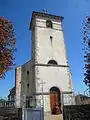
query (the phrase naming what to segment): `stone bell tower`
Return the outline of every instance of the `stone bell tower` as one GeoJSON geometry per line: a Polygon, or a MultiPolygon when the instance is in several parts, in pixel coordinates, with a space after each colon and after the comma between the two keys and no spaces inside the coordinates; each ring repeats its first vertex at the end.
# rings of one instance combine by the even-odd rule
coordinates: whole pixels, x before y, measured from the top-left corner
{"type": "MultiPolygon", "coordinates": [[[[71,74],[69,70],[68,59],[67,60],[66,48],[65,46],[63,33],[62,24],[63,17],[49,14],[46,13],[34,12],[32,13],[32,17],[30,25],[30,29],[32,32],[32,58],[33,69],[32,67],[33,73],[33,78],[32,76],[34,87],[34,91],[37,96],[37,102],[43,91],[44,103],[44,111],[47,112],[51,112],[53,115],[54,111],[53,110],[55,106],[59,106],[60,109],[61,105],[61,93],[64,92],[73,92],[73,87],[71,74]],[[40,83],[43,83],[43,90],[42,88],[42,84],[40,83]]],[[[60,113],[60,112],[61,111],[57,112],[60,113]]],[[[67,104],[69,104],[68,102],[67,104]]],[[[64,101],[65,103],[65,100],[64,101]]]]}

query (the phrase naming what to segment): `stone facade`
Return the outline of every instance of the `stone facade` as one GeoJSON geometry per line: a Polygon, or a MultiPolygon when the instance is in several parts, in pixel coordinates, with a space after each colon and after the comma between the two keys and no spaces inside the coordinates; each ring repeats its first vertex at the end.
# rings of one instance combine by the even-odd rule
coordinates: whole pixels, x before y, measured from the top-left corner
{"type": "Polygon", "coordinates": [[[31,61],[28,61],[28,62],[21,66],[16,68],[15,73],[16,73],[15,77],[16,75],[15,80],[15,89],[16,87],[15,91],[16,89],[15,93],[16,99],[15,97],[16,105],[17,107],[21,107],[23,104],[26,97],[26,96],[30,96],[31,95],[33,91],[33,87],[32,74],[31,61]]]}
{"type": "Polygon", "coordinates": [[[81,105],[90,104],[90,97],[80,94],[75,96],[75,100],[77,105],[81,105]]]}
{"type": "MultiPolygon", "coordinates": [[[[36,103],[38,106],[39,102],[43,105],[44,105],[44,111],[49,113],[50,112],[51,112],[50,102],[51,100],[50,92],[51,88],[53,88],[59,91],[60,95],[59,96],[61,97],[61,94],[64,92],[72,92],[72,94],[69,95],[73,97],[73,89],[72,76],[70,71],[69,68],[67,56],[66,52],[66,48],[64,40],[63,30],[62,27],[62,23],[63,17],[49,14],[34,12],[33,12],[30,25],[30,29],[32,32],[32,51],[31,60],[23,65],[19,67],[16,68],[16,105],[19,107],[23,105],[25,96],[36,96],[36,103]]],[[[62,98],[60,98],[60,103],[61,105],[62,99],[61,101],[62,98]]],[[[70,100],[66,103],[69,104],[70,100]]]]}
{"type": "MultiPolygon", "coordinates": [[[[33,12],[31,21],[30,28],[32,31],[32,59],[34,67],[33,69],[34,71],[34,78],[36,89],[36,94],[42,93],[42,80],[43,82],[43,93],[50,93],[50,88],[55,87],[59,88],[60,92],[73,92],[73,87],[71,74],[69,68],[68,61],[67,57],[65,44],[64,39],[62,25],[62,17],[58,16],[50,15],[43,13],[41,13],[33,12]],[[48,27],[46,23],[47,23],[47,20],[51,22],[52,26],[53,27],[48,27]],[[50,61],[53,61],[57,63],[58,64],[49,64],[50,61]]],[[[50,96],[48,95],[44,95],[44,110],[47,111],[45,112],[50,111],[50,96]]],[[[38,96],[38,98],[40,99],[41,96],[38,96]]]]}
{"type": "Polygon", "coordinates": [[[16,107],[20,107],[20,102],[21,88],[21,83],[20,85],[21,81],[21,67],[17,67],[15,70],[15,103],[16,107]]]}

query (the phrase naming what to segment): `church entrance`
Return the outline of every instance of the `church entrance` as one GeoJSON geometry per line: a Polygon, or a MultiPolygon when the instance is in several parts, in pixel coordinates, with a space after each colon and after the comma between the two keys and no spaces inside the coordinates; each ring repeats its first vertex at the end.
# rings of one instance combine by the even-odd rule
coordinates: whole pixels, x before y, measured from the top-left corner
{"type": "Polygon", "coordinates": [[[53,115],[57,115],[62,113],[61,110],[61,95],[60,90],[56,87],[52,87],[50,90],[50,102],[51,112],[53,115]]]}

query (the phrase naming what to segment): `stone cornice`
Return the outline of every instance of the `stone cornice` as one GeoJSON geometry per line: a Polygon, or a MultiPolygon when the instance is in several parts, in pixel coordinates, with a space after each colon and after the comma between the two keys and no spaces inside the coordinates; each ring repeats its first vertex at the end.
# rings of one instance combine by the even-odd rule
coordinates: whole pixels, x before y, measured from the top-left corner
{"type": "Polygon", "coordinates": [[[45,13],[37,12],[34,11],[32,14],[32,16],[29,29],[31,29],[32,25],[32,23],[34,19],[36,16],[45,17],[52,19],[61,20],[62,21],[64,17],[60,16],[58,16],[50,14],[45,13]]]}
{"type": "Polygon", "coordinates": [[[46,66],[49,67],[47,66],[54,67],[70,67],[67,65],[59,65],[47,64],[43,64],[40,63],[32,65],[35,66],[46,66]]]}
{"type": "MultiPolygon", "coordinates": [[[[60,91],[62,94],[67,95],[65,94],[69,95],[73,94],[73,91],[60,91]]],[[[52,91],[52,93],[48,92],[43,92],[43,95],[47,95],[54,94],[52,91]]],[[[38,95],[42,95],[42,92],[37,92],[39,93],[34,93],[33,95],[37,96],[38,95]]]]}

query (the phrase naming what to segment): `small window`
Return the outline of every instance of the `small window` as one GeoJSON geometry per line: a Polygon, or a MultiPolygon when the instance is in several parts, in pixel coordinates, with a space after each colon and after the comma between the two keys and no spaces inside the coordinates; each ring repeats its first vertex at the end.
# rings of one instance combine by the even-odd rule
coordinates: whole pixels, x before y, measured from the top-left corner
{"type": "Polygon", "coordinates": [[[29,84],[27,84],[27,88],[29,88],[29,84]]]}
{"type": "Polygon", "coordinates": [[[51,39],[54,37],[50,36],[50,40],[51,39]]]}
{"type": "Polygon", "coordinates": [[[46,24],[47,28],[53,28],[52,23],[52,21],[48,20],[47,19],[46,24]]]}
{"type": "Polygon", "coordinates": [[[29,75],[29,71],[27,71],[27,75],[29,75]]]}
{"type": "Polygon", "coordinates": [[[54,37],[50,36],[50,41],[52,45],[52,38],[54,37]]]}
{"type": "Polygon", "coordinates": [[[47,63],[50,64],[58,65],[57,64],[57,62],[55,60],[51,60],[47,63]]]}

